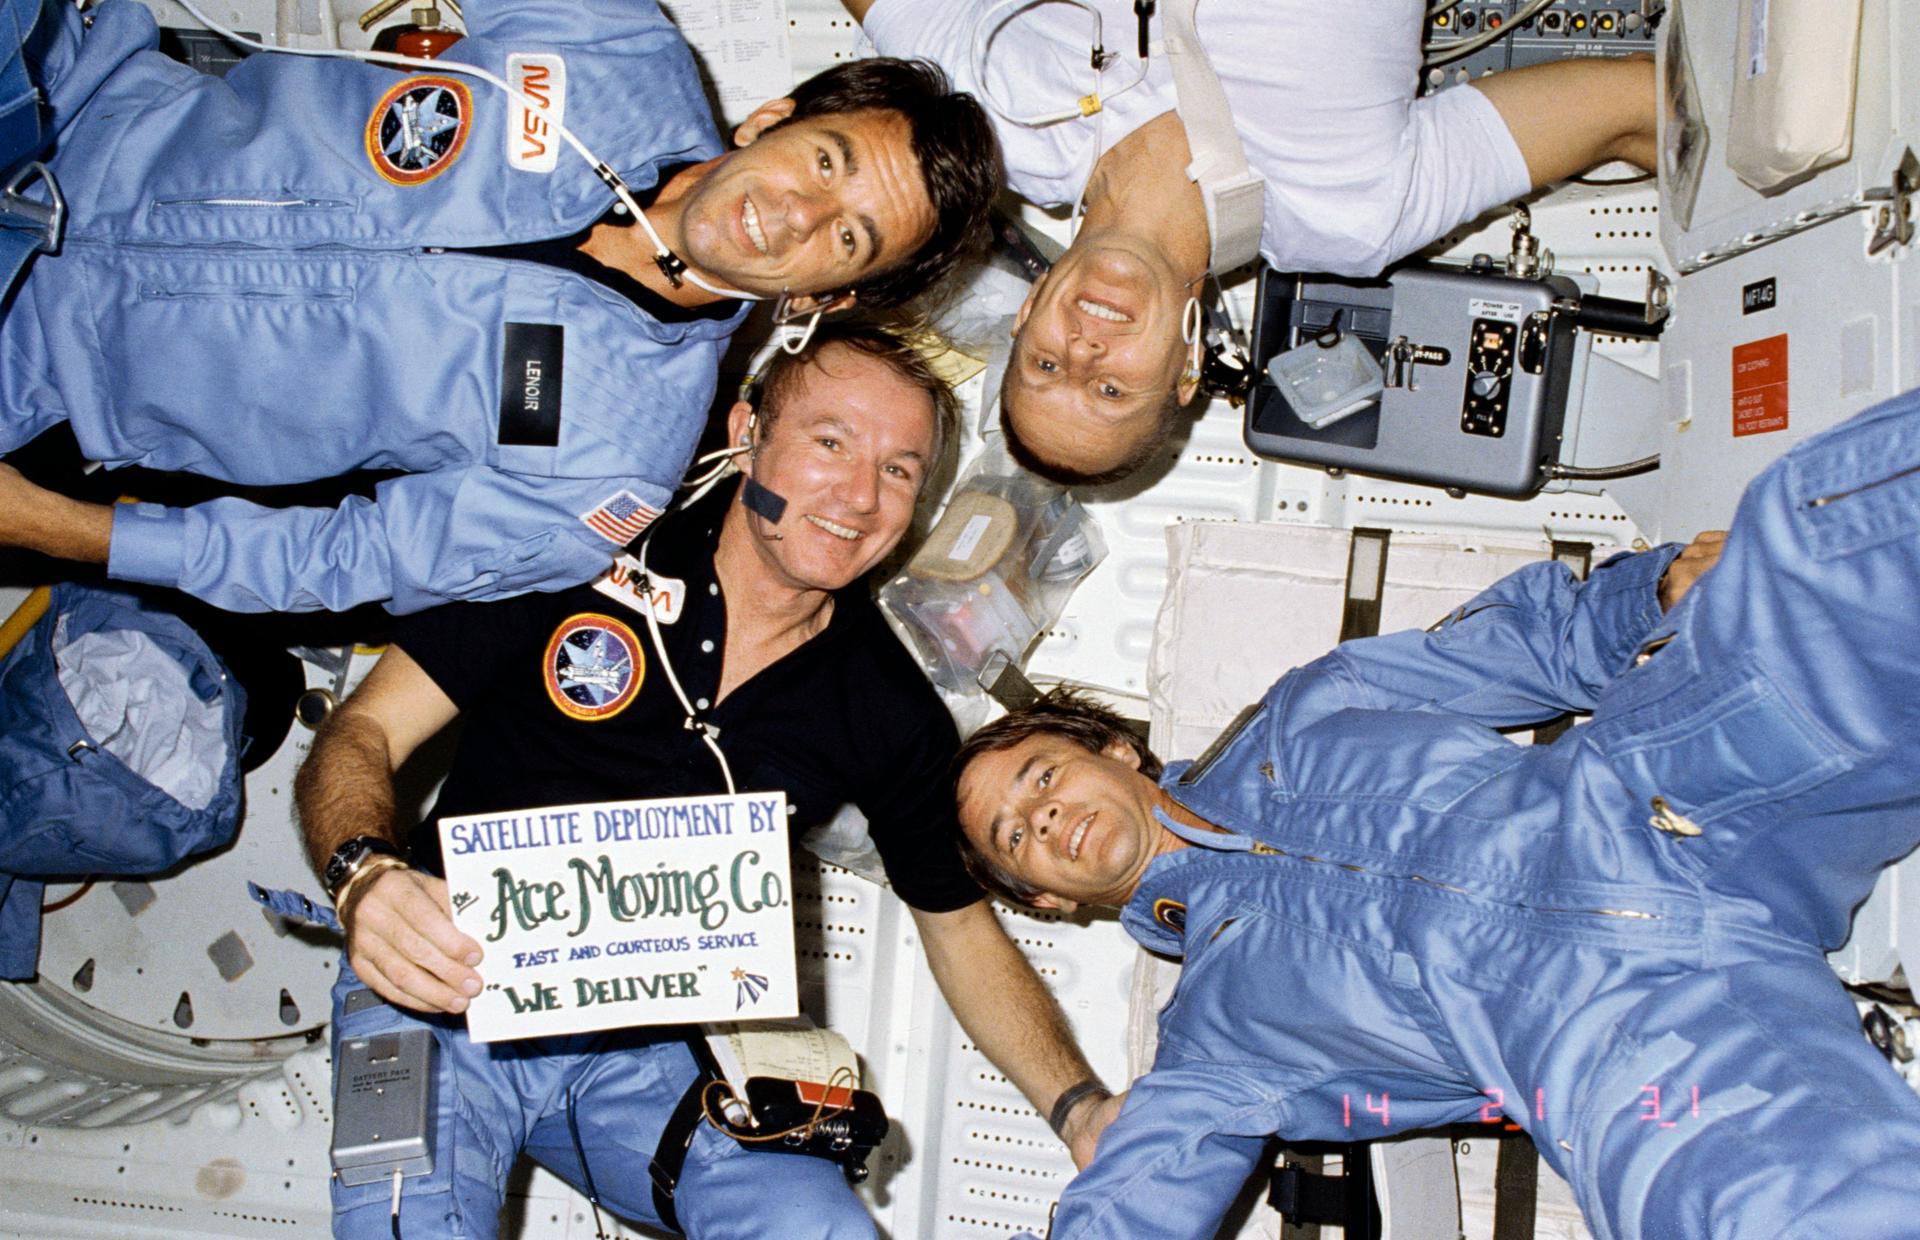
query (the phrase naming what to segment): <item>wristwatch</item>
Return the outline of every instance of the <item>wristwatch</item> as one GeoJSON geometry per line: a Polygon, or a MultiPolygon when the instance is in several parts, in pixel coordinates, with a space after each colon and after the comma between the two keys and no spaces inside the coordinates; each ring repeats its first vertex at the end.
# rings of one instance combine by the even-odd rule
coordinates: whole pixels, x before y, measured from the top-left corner
{"type": "Polygon", "coordinates": [[[333,852],[327,862],[321,877],[322,884],[329,898],[335,898],[340,890],[371,857],[378,856],[402,857],[400,849],[390,841],[378,837],[363,835],[347,840],[333,852]]]}

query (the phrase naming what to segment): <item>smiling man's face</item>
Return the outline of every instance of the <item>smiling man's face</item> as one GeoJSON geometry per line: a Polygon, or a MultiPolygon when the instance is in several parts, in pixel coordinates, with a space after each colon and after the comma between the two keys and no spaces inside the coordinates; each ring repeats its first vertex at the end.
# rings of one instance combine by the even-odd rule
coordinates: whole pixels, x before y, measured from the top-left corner
{"type": "Polygon", "coordinates": [[[747,292],[769,296],[837,292],[907,261],[932,234],[935,214],[911,145],[908,123],[896,112],[872,110],[816,116],[771,127],[712,167],[688,197],[680,217],[681,253],[693,266],[747,292]]]}
{"type": "Polygon", "coordinates": [[[1036,284],[1020,310],[1002,397],[1007,424],[1032,457],[1047,467],[1082,476],[1099,476],[1140,462],[1168,433],[1168,401],[1185,404],[1196,389],[1183,374],[1187,351],[1180,332],[1187,291],[1164,256],[1145,247],[1080,241],[1036,284]]]}
{"type": "MultiPolygon", "coordinates": [[[[862,577],[890,554],[910,527],[919,493],[935,463],[936,415],[933,398],[884,361],[838,341],[824,348],[787,383],[753,452],[739,461],[743,471],[787,502],[777,526],[756,515],[749,521],[758,553],[774,580],[796,589],[836,591],[862,577]]],[[[751,406],[741,402],[731,413],[730,432],[737,440],[747,435],[751,406]]]]}
{"type": "Polygon", "coordinates": [[[1156,783],[1139,771],[1139,753],[1122,741],[1096,753],[1064,735],[1039,732],[1008,748],[983,752],[967,764],[957,786],[960,824],[968,839],[993,866],[1043,893],[1034,904],[1070,911],[1082,904],[1121,907],[1130,898],[1151,860],[1181,843],[1152,816],[1160,794],[1156,783]]]}

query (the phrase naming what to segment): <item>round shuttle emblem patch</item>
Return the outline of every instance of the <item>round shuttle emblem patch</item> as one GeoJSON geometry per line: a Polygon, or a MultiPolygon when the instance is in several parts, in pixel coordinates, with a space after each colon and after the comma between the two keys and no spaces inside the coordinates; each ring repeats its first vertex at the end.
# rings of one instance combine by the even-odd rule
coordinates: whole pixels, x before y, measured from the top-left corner
{"type": "Polygon", "coordinates": [[[581,721],[602,721],[616,716],[632,702],[644,681],[645,661],[640,641],[629,626],[604,615],[585,613],[570,617],[555,630],[546,647],[542,669],[548,696],[561,713],[581,721]]]}
{"type": "Polygon", "coordinates": [[[452,166],[466,140],[473,111],[472,97],[467,85],[451,77],[423,76],[408,78],[392,88],[375,105],[365,129],[366,153],[380,175],[392,183],[409,186],[424,183],[452,166]]]}

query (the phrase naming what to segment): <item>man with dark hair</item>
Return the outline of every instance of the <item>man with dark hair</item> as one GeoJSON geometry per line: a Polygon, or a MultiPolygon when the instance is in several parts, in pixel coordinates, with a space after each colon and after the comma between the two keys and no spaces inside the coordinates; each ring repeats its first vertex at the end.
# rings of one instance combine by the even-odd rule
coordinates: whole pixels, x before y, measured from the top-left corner
{"type": "Polygon", "coordinates": [[[1861,1034],[1858,1012],[1826,961],[1884,868],[1920,843],[1920,670],[1911,642],[1920,600],[1920,393],[1910,393],[1798,446],[1750,485],[1729,534],[1611,560],[1582,584],[1558,563],[1516,572],[1430,630],[1352,641],[1285,677],[1202,757],[1150,778],[1146,752],[1102,713],[1059,699],[981,730],[958,761],[959,815],[977,867],[1008,895],[1046,908],[1109,905],[1143,945],[1186,959],[1177,995],[1160,1016],[1159,1053],[1056,1214],[1053,1238],[1209,1236],[1269,1138],[1348,1141],[1505,1114],[1571,1184],[1598,1237],[1910,1237],[1920,1202],[1920,1100],[1861,1034]],[[1551,745],[1517,746],[1497,732],[1575,710],[1593,717],[1551,745]]]}
{"type": "Polygon", "coordinates": [[[867,308],[891,308],[946,280],[966,256],[984,246],[988,222],[981,204],[990,202],[1003,186],[1003,175],[997,145],[977,102],[969,95],[953,92],[944,72],[927,61],[875,58],[839,64],[798,85],[790,94],[794,102],[793,120],[876,111],[896,113],[907,122],[911,152],[934,210],[935,226],[923,245],[901,265],[858,282],[852,287],[867,308]]]}
{"type": "Polygon", "coordinates": [[[88,14],[49,4],[33,62],[60,134],[53,166],[69,210],[62,253],[37,257],[0,325],[0,454],[65,420],[93,461],[195,473],[245,486],[307,482],[365,469],[397,472],[335,508],[272,508],[230,497],[184,509],[76,504],[0,465],[0,541],[107,567],[114,578],[177,587],[233,611],[338,609],[382,599],[393,611],[577,585],[668,504],[708,415],[720,354],[746,312],[737,295],[785,299],[788,314],[894,305],[953,266],[979,238],[998,176],[993,136],[979,108],[928,65],[840,65],[753,112],[727,151],[714,129],[690,49],[652,0],[511,0],[474,6],[467,35],[438,58],[446,72],[398,72],[380,65],[258,52],[218,79],[160,56],[153,17],[134,0],[107,0],[88,14]],[[490,71],[551,110],[543,113],[460,70],[490,71]],[[565,146],[563,122],[601,166],[565,146]],[[631,204],[608,192],[615,179],[633,188],[631,204]]]}
{"type": "MultiPolygon", "coordinates": [[[[508,1169],[522,1150],[576,1186],[593,1186],[618,1214],[700,1236],[871,1237],[874,1227],[832,1163],[745,1148],[706,1124],[678,1131],[668,1118],[697,1085],[693,1059],[674,1031],[641,1029],[479,1046],[468,1040],[459,1015],[499,967],[451,922],[439,861],[437,819],[597,801],[724,792],[722,773],[672,686],[676,679],[699,722],[710,725],[740,790],[784,790],[795,838],[851,801],[862,809],[895,892],[909,905],[934,975],[970,1039],[1043,1107],[1091,1075],[1045,988],[959,865],[944,774],[957,744],[951,720],[923,673],[880,618],[865,576],[896,547],[952,432],[953,397],[911,348],[878,329],[825,326],[799,356],[776,354],[756,402],[735,403],[727,427],[747,480],[785,503],[738,502],[734,485],[664,517],[645,534],[646,587],[631,556],[603,581],[561,592],[441,608],[403,619],[381,661],[317,736],[294,790],[308,849],[347,930],[332,1033],[337,1041],[426,1025],[440,1047],[439,1167],[402,1187],[403,1235],[492,1235],[508,1169]],[[457,715],[466,720],[448,779],[402,861],[391,771],[457,715]],[[572,681],[562,639],[608,651],[613,680],[572,681]],[[686,1163],[676,1172],[666,1154],[685,1146],[686,1163]],[[640,613],[653,606],[659,645],[640,613]]],[[[338,1236],[387,1236],[389,1186],[334,1187],[338,1236]]],[[[1084,1162],[1106,1109],[1084,1089],[1058,1125],[1084,1162]]]]}
{"type": "MultiPolygon", "coordinates": [[[[1066,485],[1115,480],[1151,459],[1199,388],[1185,335],[1186,308],[1208,270],[1212,241],[1207,210],[1187,170],[1196,162],[1176,101],[1170,53],[1134,47],[1139,10],[1152,13],[1144,33],[1157,43],[1169,36],[1168,9],[1111,0],[1013,6],[926,0],[843,0],[880,55],[929,58],[992,108],[1012,191],[1043,207],[1086,207],[1072,245],[1023,305],[1001,395],[1003,422],[1020,460],[1066,485]]],[[[1567,60],[1506,72],[1417,98],[1428,0],[1395,0],[1331,7],[1316,0],[1209,0],[1193,13],[1201,50],[1217,75],[1250,171],[1265,183],[1261,256],[1279,270],[1369,277],[1491,207],[1612,158],[1653,167],[1656,93],[1651,58],[1567,60]]]]}

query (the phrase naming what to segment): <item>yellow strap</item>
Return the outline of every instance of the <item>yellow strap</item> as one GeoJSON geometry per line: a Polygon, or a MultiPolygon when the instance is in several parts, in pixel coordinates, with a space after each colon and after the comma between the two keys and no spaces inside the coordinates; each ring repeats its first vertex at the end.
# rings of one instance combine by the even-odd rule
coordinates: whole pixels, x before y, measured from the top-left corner
{"type": "Polygon", "coordinates": [[[0,658],[5,657],[47,611],[50,605],[50,587],[42,586],[33,590],[21,604],[0,627],[0,658]]]}

